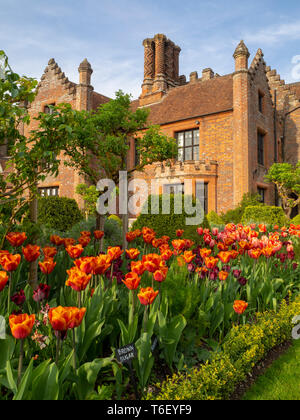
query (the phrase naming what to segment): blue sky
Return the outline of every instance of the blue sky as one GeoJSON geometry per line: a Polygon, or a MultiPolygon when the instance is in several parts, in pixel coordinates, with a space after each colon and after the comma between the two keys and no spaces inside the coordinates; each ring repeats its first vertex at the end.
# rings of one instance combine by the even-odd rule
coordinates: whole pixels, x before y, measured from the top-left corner
{"type": "Polygon", "coordinates": [[[234,66],[232,55],[237,44],[242,38],[246,43],[253,58],[258,48],[262,48],[267,64],[276,69],[287,82],[300,81],[300,41],[300,0],[254,0],[250,1],[226,0],[103,0],[0,0],[0,49],[5,50],[15,71],[39,79],[50,58],[54,57],[71,81],[78,82],[78,65],[84,58],[88,58],[94,70],[92,82],[96,91],[111,97],[118,88],[137,97],[140,93],[143,76],[143,39],[150,37],[157,33],[165,33],[168,37],[182,48],[180,63],[180,72],[188,77],[193,70],[201,74],[203,68],[210,67],[219,74],[232,73],[234,66]]]}

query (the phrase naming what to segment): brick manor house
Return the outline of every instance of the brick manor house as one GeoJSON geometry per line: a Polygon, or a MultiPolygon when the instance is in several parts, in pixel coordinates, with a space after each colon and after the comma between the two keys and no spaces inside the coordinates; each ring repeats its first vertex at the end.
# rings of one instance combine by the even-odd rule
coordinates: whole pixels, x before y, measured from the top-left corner
{"type": "MultiPolygon", "coordinates": [[[[148,167],[145,173],[135,175],[144,177],[146,180],[161,179],[163,184],[162,191],[176,191],[182,188],[183,179],[192,179],[193,194],[204,183],[205,211],[213,210],[219,213],[235,207],[241,200],[245,192],[258,192],[266,204],[275,204],[275,187],[265,182],[264,177],[271,165],[277,161],[298,162],[300,154],[300,83],[286,84],[274,70],[267,66],[261,48],[249,64],[250,53],[242,40],[234,52],[234,71],[230,74],[221,76],[209,68],[203,70],[201,76],[195,71],[190,74],[189,80],[179,73],[179,57],[181,49],[163,34],[157,34],[152,38],[144,40],[144,78],[140,98],[132,102],[132,108],[147,107],[150,111],[149,122],[160,126],[163,132],[177,139],[179,148],[178,160],[170,166],[159,163],[148,167]]],[[[60,103],[70,103],[75,110],[91,110],[108,101],[107,97],[95,92],[91,84],[92,67],[86,59],[79,66],[79,84],[70,82],[55,61],[51,58],[38,86],[38,94],[28,110],[32,118],[42,111],[49,112],[49,105],[56,105],[60,103]]],[[[63,165],[57,178],[48,177],[39,187],[42,195],[56,195],[79,199],[75,192],[76,184],[84,182],[74,170],[63,165]]],[[[0,170],[5,171],[6,149],[2,147],[0,151],[0,170]]],[[[128,161],[130,167],[137,157],[133,141],[128,161]]],[[[34,121],[25,130],[25,136],[34,126],[34,121]]]]}

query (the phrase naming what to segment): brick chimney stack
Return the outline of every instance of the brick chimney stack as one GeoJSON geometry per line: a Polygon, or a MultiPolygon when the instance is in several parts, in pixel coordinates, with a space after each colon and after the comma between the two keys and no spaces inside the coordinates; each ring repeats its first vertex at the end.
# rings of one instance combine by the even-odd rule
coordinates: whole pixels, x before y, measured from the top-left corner
{"type": "Polygon", "coordinates": [[[77,99],[77,110],[90,110],[92,107],[92,102],[93,88],[91,85],[91,76],[93,72],[91,65],[86,58],[80,65],[78,69],[79,73],[79,85],[77,85],[77,93],[76,91],[77,99]]]}
{"type": "Polygon", "coordinates": [[[142,100],[142,104],[147,104],[155,102],[161,99],[164,94],[170,89],[180,84],[179,77],[179,56],[181,49],[177,46],[163,34],[157,34],[152,38],[148,38],[143,41],[144,51],[144,81],[142,87],[142,94],[140,98],[142,100]]]}
{"type": "Polygon", "coordinates": [[[243,40],[238,44],[233,56],[235,60],[235,71],[243,70],[248,69],[248,60],[250,56],[250,53],[243,40]]]}
{"type": "Polygon", "coordinates": [[[151,93],[153,85],[155,73],[155,48],[153,40],[148,38],[143,41],[144,51],[144,82],[142,86],[142,95],[145,95],[151,93]]]}

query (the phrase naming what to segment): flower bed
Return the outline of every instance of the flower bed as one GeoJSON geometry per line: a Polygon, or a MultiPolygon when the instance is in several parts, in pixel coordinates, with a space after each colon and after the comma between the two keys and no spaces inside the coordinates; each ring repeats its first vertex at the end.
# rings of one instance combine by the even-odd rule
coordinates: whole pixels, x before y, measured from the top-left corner
{"type": "Polygon", "coordinates": [[[246,377],[252,370],[267,354],[270,350],[286,341],[291,339],[293,326],[292,321],[296,314],[300,314],[300,297],[297,300],[288,306],[284,300],[280,309],[277,313],[270,311],[257,315],[254,323],[241,326],[236,326],[232,328],[224,343],[222,352],[216,353],[213,357],[211,362],[208,362],[199,369],[194,369],[186,373],[175,374],[161,385],[157,385],[159,391],[155,394],[149,394],[147,399],[166,400],[221,400],[228,399],[233,392],[238,383],[244,381],[246,377]]]}
{"type": "MultiPolygon", "coordinates": [[[[176,231],[177,240],[164,236],[159,238],[151,228],[136,230],[127,234],[128,248],[108,247],[103,254],[99,250],[105,232],[82,232],[79,238],[63,238],[52,234],[48,244],[31,243],[24,233],[12,232],[7,235],[6,249],[0,252],[0,314],[6,321],[7,338],[0,341],[0,399],[112,399],[128,398],[133,394],[146,397],[148,386],[158,376],[183,369],[184,365],[191,367],[212,358],[210,363],[189,377],[201,391],[185,391],[196,398],[226,398],[232,388],[271,347],[286,336],[288,320],[277,330],[266,315],[258,318],[258,323],[250,327],[256,313],[270,310],[274,319],[287,319],[294,307],[278,306],[289,295],[298,295],[300,286],[300,269],[298,252],[300,232],[300,226],[267,229],[265,225],[237,226],[230,224],[223,231],[198,228],[196,240],[184,239],[184,230],[176,231]],[[132,350],[132,364],[138,384],[135,390],[128,363],[121,364],[116,351],[129,345],[132,350]],[[216,355],[209,351],[223,344],[224,353],[216,355]],[[38,284],[34,283],[33,271],[38,264],[38,284]],[[274,340],[264,331],[272,327],[274,340]],[[245,326],[234,327],[237,323],[245,326]]],[[[169,382],[163,386],[161,395],[179,396],[176,389],[182,386],[183,373],[174,377],[169,389],[169,382]]]]}

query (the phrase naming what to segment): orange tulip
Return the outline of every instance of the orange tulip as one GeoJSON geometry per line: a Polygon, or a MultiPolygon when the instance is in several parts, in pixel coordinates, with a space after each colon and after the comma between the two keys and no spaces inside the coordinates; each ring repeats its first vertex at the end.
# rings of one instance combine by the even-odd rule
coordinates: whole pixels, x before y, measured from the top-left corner
{"type": "Polygon", "coordinates": [[[135,233],[136,232],[130,232],[126,234],[126,239],[128,243],[133,242],[136,238],[137,237],[135,233]]]}
{"type": "Polygon", "coordinates": [[[99,231],[94,231],[94,236],[96,240],[101,240],[104,236],[104,231],[101,231],[97,230],[99,231]]]}
{"type": "Polygon", "coordinates": [[[173,252],[169,249],[166,250],[161,253],[161,256],[164,261],[169,261],[172,256],[173,256],[173,252]]]}
{"type": "Polygon", "coordinates": [[[174,240],[172,241],[172,245],[175,251],[176,250],[178,252],[182,251],[185,247],[185,240],[177,239],[179,240],[174,240]]]}
{"type": "Polygon", "coordinates": [[[139,277],[137,273],[131,272],[132,273],[128,273],[125,277],[125,280],[122,280],[129,290],[135,290],[139,287],[141,279],[141,277],[139,277]]]}
{"type": "Polygon", "coordinates": [[[27,238],[26,234],[25,233],[11,232],[6,235],[6,238],[13,247],[18,247],[22,245],[24,245],[23,244],[27,238]]]}
{"type": "Polygon", "coordinates": [[[165,281],[166,278],[168,273],[168,268],[167,266],[163,266],[153,274],[154,281],[161,282],[165,281]]]}
{"type": "Polygon", "coordinates": [[[3,254],[1,258],[1,264],[4,270],[10,272],[15,271],[18,267],[21,261],[21,255],[17,254],[16,255],[8,254],[3,254]]]}
{"type": "Polygon", "coordinates": [[[55,245],[58,246],[60,246],[64,244],[64,239],[57,235],[51,235],[50,238],[50,242],[55,245]]]}
{"type": "Polygon", "coordinates": [[[155,234],[151,233],[147,234],[149,233],[143,235],[143,239],[146,244],[151,244],[152,242],[155,238],[155,234]]]}
{"type": "Polygon", "coordinates": [[[235,301],[234,304],[233,308],[234,310],[237,314],[241,315],[245,312],[248,307],[248,303],[247,303],[243,301],[237,300],[239,301],[235,301]]]}
{"type": "Polygon", "coordinates": [[[72,238],[65,238],[64,240],[63,238],[63,243],[65,248],[67,248],[69,246],[74,246],[76,244],[76,240],[72,238]]]}
{"type": "Polygon", "coordinates": [[[111,261],[109,256],[107,255],[100,255],[94,259],[94,274],[97,275],[102,275],[109,269],[111,265],[111,261]]]}
{"type": "Polygon", "coordinates": [[[68,246],[66,249],[67,252],[72,259],[76,259],[80,257],[84,251],[84,249],[82,245],[80,244],[78,245],[72,246],[68,246]]]}
{"type": "Polygon", "coordinates": [[[35,245],[28,245],[22,249],[24,257],[25,257],[26,261],[30,262],[30,263],[35,261],[39,258],[40,254],[40,247],[35,245]]]}
{"type": "Polygon", "coordinates": [[[108,256],[111,262],[116,260],[120,258],[122,256],[123,252],[120,247],[109,247],[107,253],[108,256]]]}
{"type": "Polygon", "coordinates": [[[151,273],[153,273],[158,270],[162,261],[162,259],[160,255],[156,254],[150,254],[143,256],[142,261],[142,262],[144,265],[145,269],[151,273]]]}
{"type": "Polygon", "coordinates": [[[75,260],[74,264],[75,264],[77,268],[86,274],[92,274],[94,273],[95,263],[95,257],[85,257],[83,258],[82,258],[75,260]]]}
{"type": "Polygon", "coordinates": [[[142,305],[151,305],[159,293],[158,291],[154,291],[154,289],[150,287],[146,288],[141,288],[140,292],[138,295],[139,300],[142,305]]]}
{"type": "Polygon", "coordinates": [[[9,323],[12,334],[14,338],[18,339],[23,340],[28,337],[31,333],[35,322],[35,315],[32,315],[22,314],[20,315],[11,315],[9,318],[9,323]]]}
{"type": "Polygon", "coordinates": [[[229,275],[229,273],[224,271],[220,271],[219,273],[219,277],[220,281],[226,281],[229,275]]]}
{"type": "Polygon", "coordinates": [[[208,269],[212,269],[215,268],[219,260],[218,259],[218,258],[211,257],[207,257],[206,259],[205,257],[205,264],[208,269]]]}
{"type": "Polygon", "coordinates": [[[3,290],[8,282],[9,278],[6,272],[0,271],[0,292],[3,291],[3,290]]]}
{"type": "Polygon", "coordinates": [[[134,248],[127,250],[126,249],[126,253],[129,258],[129,259],[134,260],[140,255],[140,251],[137,249],[132,249],[134,248]]]}
{"type": "Polygon", "coordinates": [[[84,237],[85,236],[90,237],[91,236],[91,232],[89,231],[83,231],[82,233],[81,231],[81,236],[84,237]]]}
{"type": "Polygon", "coordinates": [[[91,241],[91,238],[88,236],[81,236],[78,240],[79,244],[81,244],[84,248],[88,246],[91,241]]]}
{"type": "Polygon", "coordinates": [[[220,259],[224,264],[229,264],[227,263],[231,260],[232,256],[231,252],[230,251],[226,252],[227,251],[223,251],[219,253],[218,256],[220,259]]]}
{"type": "Polygon", "coordinates": [[[45,259],[52,258],[54,258],[57,254],[57,249],[53,247],[46,247],[42,249],[44,250],[43,251],[45,259]]]}
{"type": "Polygon", "coordinates": [[[183,257],[184,261],[188,264],[189,264],[195,259],[196,255],[191,251],[185,251],[182,257],[183,257]]]}
{"type": "Polygon", "coordinates": [[[208,256],[209,258],[212,252],[212,251],[213,250],[204,248],[200,250],[200,254],[202,258],[203,259],[207,258],[208,256]]]}
{"type": "Polygon", "coordinates": [[[253,259],[258,259],[262,254],[262,253],[261,249],[252,249],[248,251],[249,256],[253,259]]]}
{"type": "Polygon", "coordinates": [[[67,271],[69,277],[66,282],[66,286],[69,286],[74,290],[78,292],[85,290],[92,277],[92,274],[88,275],[84,273],[76,267],[74,267],[67,271]]]}
{"type": "Polygon", "coordinates": [[[139,275],[140,277],[146,270],[146,269],[143,263],[140,261],[134,262],[136,261],[132,261],[131,264],[131,271],[139,275]]]}
{"type": "Polygon", "coordinates": [[[178,230],[176,231],[176,235],[178,238],[182,237],[182,236],[184,232],[184,230],[178,230]]]}
{"type": "Polygon", "coordinates": [[[50,309],[49,314],[49,321],[53,329],[60,332],[65,332],[69,329],[73,329],[79,326],[82,322],[84,316],[86,312],[86,308],[81,308],[81,309],[74,307],[62,307],[61,306],[54,308],[50,309]]]}
{"type": "Polygon", "coordinates": [[[39,262],[39,265],[41,270],[43,274],[48,275],[52,273],[56,265],[56,263],[52,258],[48,258],[43,261],[44,262],[39,262]]]}

